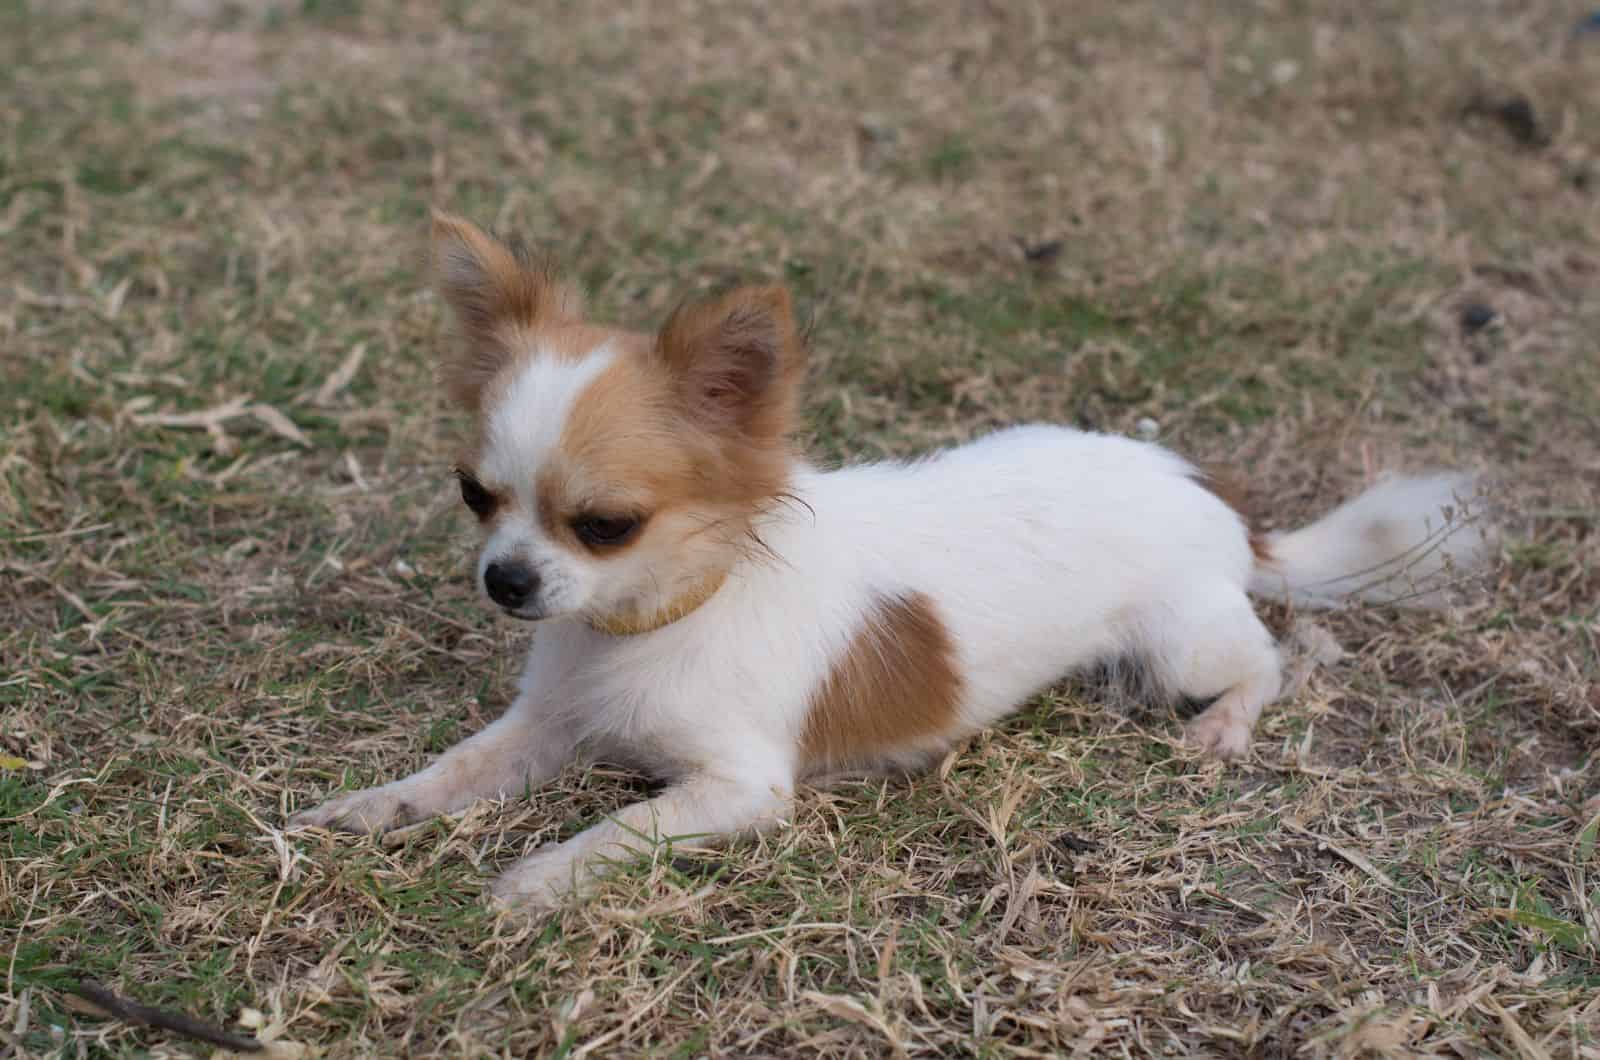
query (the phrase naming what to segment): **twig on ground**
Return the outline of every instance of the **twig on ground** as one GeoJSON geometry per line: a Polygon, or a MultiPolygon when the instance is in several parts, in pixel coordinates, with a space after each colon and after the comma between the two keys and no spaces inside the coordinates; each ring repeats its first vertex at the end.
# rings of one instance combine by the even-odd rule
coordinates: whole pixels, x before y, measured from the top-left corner
{"type": "Polygon", "coordinates": [[[87,1001],[110,1017],[128,1023],[162,1030],[238,1052],[262,1052],[267,1047],[255,1038],[232,1033],[184,1014],[151,1007],[121,997],[94,981],[85,979],[67,988],[69,992],[87,1001]]]}

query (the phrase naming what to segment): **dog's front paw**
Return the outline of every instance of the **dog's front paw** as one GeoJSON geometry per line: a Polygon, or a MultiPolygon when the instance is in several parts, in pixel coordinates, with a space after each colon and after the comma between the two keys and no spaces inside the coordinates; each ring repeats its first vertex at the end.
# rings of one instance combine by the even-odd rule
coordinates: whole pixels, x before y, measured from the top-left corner
{"type": "Polygon", "coordinates": [[[426,809],[407,797],[407,792],[397,783],[343,794],[310,809],[292,815],[288,822],[289,829],[319,827],[334,831],[358,834],[376,834],[418,822],[430,815],[426,809]]]}
{"type": "Polygon", "coordinates": [[[1248,755],[1252,728],[1241,718],[1231,712],[1221,713],[1208,709],[1190,721],[1185,728],[1186,741],[1204,752],[1226,761],[1242,759],[1248,755]]]}
{"type": "Polygon", "coordinates": [[[495,908],[526,914],[551,913],[592,889],[594,877],[584,864],[584,859],[571,849],[571,843],[548,844],[514,864],[490,885],[490,902],[495,908]]]}

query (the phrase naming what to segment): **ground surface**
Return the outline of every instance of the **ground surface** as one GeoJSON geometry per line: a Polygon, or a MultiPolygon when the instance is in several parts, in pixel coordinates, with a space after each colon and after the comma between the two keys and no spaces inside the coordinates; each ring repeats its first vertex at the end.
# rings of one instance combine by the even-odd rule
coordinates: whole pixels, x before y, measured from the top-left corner
{"type": "Polygon", "coordinates": [[[199,1047],[93,1016],[61,989],[79,977],[223,1025],[259,1011],[263,1034],[329,1055],[1325,1055],[1600,1056],[1596,519],[1600,514],[1600,35],[1570,36],[1584,4],[1407,3],[824,3],[812,5],[294,2],[12,3],[0,5],[0,847],[0,1053],[181,1056],[199,1047]],[[721,854],[675,851],[550,924],[497,922],[479,901],[484,879],[530,846],[576,829],[638,793],[630,776],[578,771],[531,799],[428,826],[396,846],[280,833],[285,815],[338,788],[399,776],[503,708],[524,631],[485,613],[465,577],[473,533],[446,473],[459,431],[429,375],[444,320],[418,269],[427,207],[436,203],[545,241],[564,256],[606,318],[648,325],[685,292],[737,276],[787,280],[817,316],[807,445],[822,458],[900,454],[1028,417],[1131,432],[1146,417],[1183,450],[1242,468],[1269,523],[1312,515],[1384,468],[1463,463],[1501,473],[1511,530],[1490,594],[1452,616],[1349,613],[1318,620],[1343,650],[1262,721],[1251,762],[1222,769],[1179,749],[1169,712],[1117,713],[1089,690],[1066,686],[921,778],[804,793],[792,829],[721,854]]]}

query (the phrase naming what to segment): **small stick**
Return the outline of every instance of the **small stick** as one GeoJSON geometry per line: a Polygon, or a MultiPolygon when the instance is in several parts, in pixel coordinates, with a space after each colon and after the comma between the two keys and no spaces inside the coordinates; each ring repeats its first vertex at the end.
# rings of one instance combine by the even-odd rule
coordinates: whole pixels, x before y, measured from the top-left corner
{"type": "Polygon", "coordinates": [[[112,1017],[128,1023],[169,1031],[181,1036],[219,1046],[237,1052],[262,1052],[267,1047],[255,1038],[231,1033],[183,1014],[154,1008],[120,997],[101,985],[90,980],[83,980],[66,990],[86,1000],[112,1017]]]}

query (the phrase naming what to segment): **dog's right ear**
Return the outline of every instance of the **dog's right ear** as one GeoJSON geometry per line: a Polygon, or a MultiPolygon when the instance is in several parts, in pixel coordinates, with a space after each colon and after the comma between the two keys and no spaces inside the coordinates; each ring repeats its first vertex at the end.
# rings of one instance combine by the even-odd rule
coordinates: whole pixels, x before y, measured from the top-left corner
{"type": "Polygon", "coordinates": [[[520,335],[561,320],[578,319],[582,308],[576,291],[559,280],[550,264],[534,264],[519,250],[507,245],[465,219],[434,211],[431,232],[431,260],[434,283],[455,314],[466,342],[443,363],[443,382],[453,398],[468,409],[478,409],[484,388],[513,357],[520,335]]]}
{"type": "Polygon", "coordinates": [[[678,307],[663,326],[656,343],[657,355],[675,378],[680,398],[693,421],[715,430],[740,432],[747,441],[774,444],[790,433],[795,415],[798,388],[804,365],[805,348],[794,319],[791,297],[782,286],[743,287],[678,307]]]}

